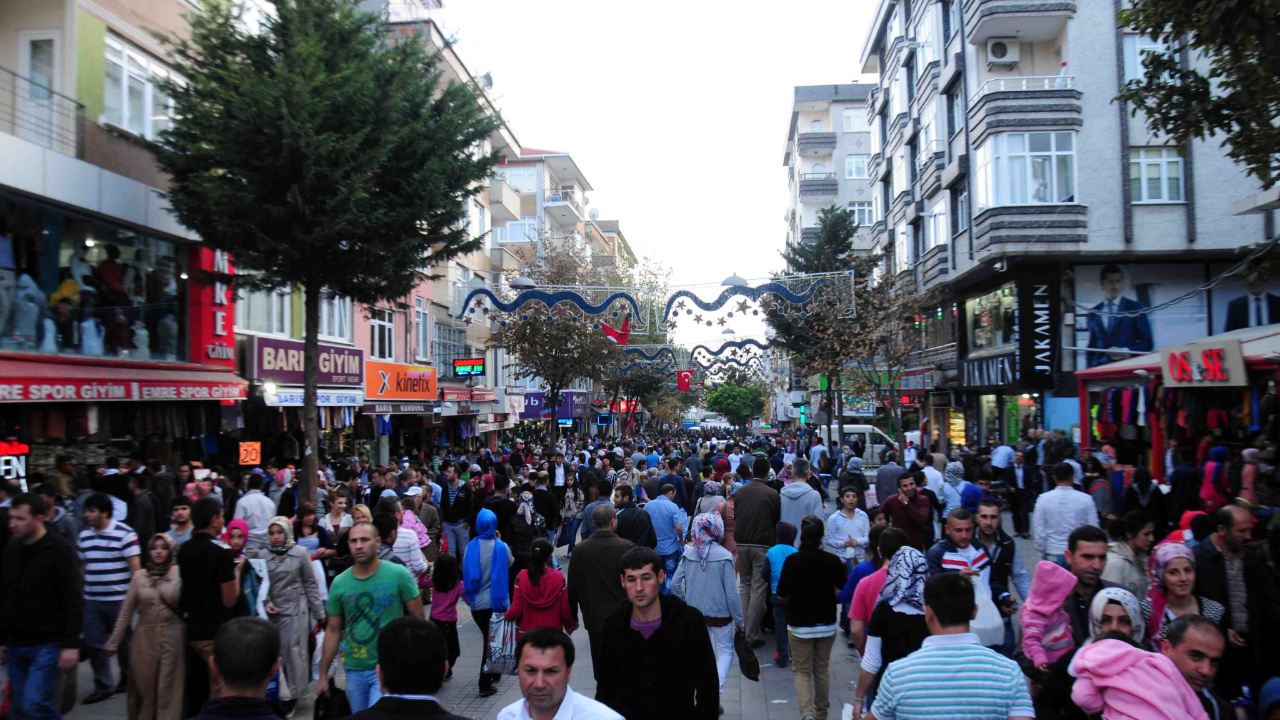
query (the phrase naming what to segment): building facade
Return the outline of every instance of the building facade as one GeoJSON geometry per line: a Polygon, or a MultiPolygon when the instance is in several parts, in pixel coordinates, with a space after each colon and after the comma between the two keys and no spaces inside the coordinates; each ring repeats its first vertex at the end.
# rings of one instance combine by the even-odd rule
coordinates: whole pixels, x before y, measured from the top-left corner
{"type": "Polygon", "coordinates": [[[1111,4],[1072,2],[1009,3],[1002,0],[882,0],[860,56],[860,71],[880,75],[866,108],[872,141],[870,176],[884,213],[874,227],[877,245],[887,249],[885,272],[899,275],[907,288],[939,298],[916,322],[922,347],[902,386],[925,405],[920,421],[943,445],[984,445],[1015,440],[1029,428],[1071,428],[1081,422],[1073,372],[1234,328],[1226,307],[1247,291],[1237,279],[1203,291],[1205,281],[1226,269],[1238,247],[1263,242],[1276,232],[1270,215],[1234,215],[1231,205],[1259,187],[1218,145],[1217,139],[1180,145],[1153,133],[1115,97],[1126,81],[1141,77],[1143,52],[1164,46],[1117,25],[1111,4]]]}

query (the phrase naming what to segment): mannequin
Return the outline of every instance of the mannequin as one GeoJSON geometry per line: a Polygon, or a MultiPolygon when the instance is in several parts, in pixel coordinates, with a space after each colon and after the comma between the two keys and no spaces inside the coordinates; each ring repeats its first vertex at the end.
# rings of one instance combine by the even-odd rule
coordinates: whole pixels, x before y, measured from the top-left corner
{"type": "Polygon", "coordinates": [[[58,334],[56,321],[51,317],[46,316],[41,320],[42,328],[41,340],[39,348],[39,352],[46,354],[56,354],[58,351],[57,334],[58,334]]]}
{"type": "Polygon", "coordinates": [[[80,351],[82,355],[96,357],[104,355],[104,344],[103,340],[104,330],[94,313],[95,298],[93,293],[82,293],[83,315],[85,319],[80,322],[80,351]]]}
{"type": "Polygon", "coordinates": [[[158,360],[176,360],[178,343],[178,324],[175,316],[167,313],[159,322],[156,329],[158,338],[157,346],[158,360]]]}
{"type": "Polygon", "coordinates": [[[133,339],[134,349],[127,352],[127,356],[132,359],[141,360],[150,360],[150,347],[149,332],[142,321],[139,320],[134,322],[132,327],[133,331],[133,339]]]}
{"type": "Polygon", "coordinates": [[[40,310],[45,302],[45,297],[29,274],[23,273],[17,281],[17,291],[14,299],[11,332],[12,341],[16,347],[26,350],[35,349],[37,342],[37,333],[40,310]]]}

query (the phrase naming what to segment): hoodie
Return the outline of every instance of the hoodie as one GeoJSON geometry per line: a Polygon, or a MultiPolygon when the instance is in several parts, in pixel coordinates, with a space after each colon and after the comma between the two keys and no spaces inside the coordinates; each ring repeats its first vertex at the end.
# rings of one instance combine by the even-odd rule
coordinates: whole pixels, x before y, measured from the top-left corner
{"type": "Polygon", "coordinates": [[[1035,569],[1029,596],[1025,599],[1020,615],[1023,632],[1023,653],[1036,665],[1052,663],[1071,650],[1074,646],[1070,618],[1062,606],[1074,590],[1077,580],[1073,573],[1050,561],[1041,561],[1035,569]]]}
{"type": "Polygon", "coordinates": [[[1077,652],[1070,665],[1070,672],[1075,678],[1071,699],[1086,713],[1101,713],[1106,720],[1164,720],[1168,718],[1189,718],[1193,720],[1209,720],[1203,706],[1172,660],[1161,654],[1144,651],[1121,640],[1108,639],[1091,643],[1077,652]]]}
{"type": "Polygon", "coordinates": [[[529,577],[527,569],[519,572],[515,584],[515,590],[511,605],[503,617],[517,622],[518,633],[522,634],[536,628],[547,627],[569,631],[575,626],[574,617],[570,610],[566,581],[561,573],[553,567],[544,568],[538,583],[534,584],[529,577]]]}
{"type": "MultiPolygon", "coordinates": [[[[790,523],[797,528],[801,526],[803,518],[812,515],[824,518],[823,505],[820,494],[806,483],[800,482],[794,482],[784,487],[780,492],[781,498],[781,521],[790,523]]],[[[793,544],[798,548],[798,538],[793,544]]]]}

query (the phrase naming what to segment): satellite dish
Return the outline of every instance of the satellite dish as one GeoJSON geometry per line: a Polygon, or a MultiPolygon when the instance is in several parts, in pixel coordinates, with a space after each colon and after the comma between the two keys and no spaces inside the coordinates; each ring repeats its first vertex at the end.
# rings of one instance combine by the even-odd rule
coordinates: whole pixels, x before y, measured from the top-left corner
{"type": "Polygon", "coordinates": [[[597,221],[600,214],[598,208],[594,208],[589,211],[589,216],[592,221],[597,221]]]}

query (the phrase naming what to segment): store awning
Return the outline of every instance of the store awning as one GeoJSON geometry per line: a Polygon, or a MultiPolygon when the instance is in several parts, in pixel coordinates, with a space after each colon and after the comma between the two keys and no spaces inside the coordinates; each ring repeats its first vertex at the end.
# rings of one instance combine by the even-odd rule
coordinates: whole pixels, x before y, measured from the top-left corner
{"type": "Polygon", "coordinates": [[[0,403],[38,402],[76,402],[242,400],[247,398],[247,382],[230,371],[187,363],[142,362],[74,356],[53,356],[0,352],[0,403]]]}
{"type": "MultiPolygon", "coordinates": [[[[1239,340],[1246,367],[1251,368],[1273,368],[1280,364],[1274,358],[1280,351],[1280,323],[1266,326],[1238,330],[1206,337],[1188,344],[1210,347],[1223,341],[1239,340]]],[[[1163,368],[1163,351],[1157,351],[1091,368],[1076,371],[1077,380],[1083,381],[1129,377],[1141,369],[1153,375],[1160,375],[1163,368]]]]}

